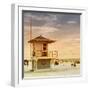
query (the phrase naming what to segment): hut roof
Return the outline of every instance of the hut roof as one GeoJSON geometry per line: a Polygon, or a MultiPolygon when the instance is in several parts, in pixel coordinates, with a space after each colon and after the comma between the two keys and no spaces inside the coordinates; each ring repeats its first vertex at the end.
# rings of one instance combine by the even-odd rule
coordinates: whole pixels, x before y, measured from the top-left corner
{"type": "Polygon", "coordinates": [[[40,35],[41,36],[35,37],[37,38],[31,39],[32,40],[28,41],[29,43],[40,42],[44,42],[51,43],[55,42],[55,40],[51,40],[44,37],[40,35]]]}

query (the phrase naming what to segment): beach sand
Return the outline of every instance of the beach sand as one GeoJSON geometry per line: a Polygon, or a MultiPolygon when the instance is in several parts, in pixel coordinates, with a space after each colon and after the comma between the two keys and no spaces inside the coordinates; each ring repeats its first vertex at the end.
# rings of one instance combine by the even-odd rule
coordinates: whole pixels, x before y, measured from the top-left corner
{"type": "Polygon", "coordinates": [[[30,66],[24,66],[24,78],[34,78],[38,77],[36,78],[41,77],[49,77],[47,76],[55,77],[53,76],[58,77],[56,76],[61,77],[74,76],[80,76],[80,64],[77,64],[76,67],[72,66],[71,67],[71,63],[62,63],[64,64],[55,65],[50,69],[46,69],[34,71],[35,72],[30,72],[30,66]]]}

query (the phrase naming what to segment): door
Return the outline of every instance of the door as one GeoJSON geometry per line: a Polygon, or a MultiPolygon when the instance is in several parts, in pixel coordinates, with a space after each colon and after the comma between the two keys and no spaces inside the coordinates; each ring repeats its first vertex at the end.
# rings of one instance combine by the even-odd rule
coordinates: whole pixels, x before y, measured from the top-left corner
{"type": "Polygon", "coordinates": [[[46,69],[50,68],[50,59],[39,59],[37,62],[37,69],[46,69]]]}

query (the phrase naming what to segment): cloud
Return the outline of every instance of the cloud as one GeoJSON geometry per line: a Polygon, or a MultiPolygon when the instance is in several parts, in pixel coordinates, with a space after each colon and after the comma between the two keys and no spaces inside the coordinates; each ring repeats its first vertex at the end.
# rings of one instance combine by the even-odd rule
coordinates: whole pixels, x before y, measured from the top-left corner
{"type": "Polygon", "coordinates": [[[42,27],[33,27],[32,30],[33,28],[33,33],[38,33],[36,34],[39,35],[37,34],[45,35],[56,32],[57,31],[59,30],[57,29],[52,27],[48,27],[44,26],[42,27]],[[37,31],[38,32],[36,32],[36,31],[37,31]]]}
{"type": "Polygon", "coordinates": [[[67,21],[68,24],[76,24],[78,22],[74,21],[67,21]]]}
{"type": "Polygon", "coordinates": [[[59,13],[51,13],[41,12],[43,13],[37,12],[28,12],[27,14],[27,11],[24,15],[24,30],[27,32],[29,32],[30,28],[30,19],[32,16],[32,31],[35,37],[36,34],[36,36],[42,34],[40,35],[45,35],[50,37],[58,39],[61,38],[59,39],[66,38],[70,38],[77,37],[77,34],[79,37],[80,31],[80,23],[79,25],[80,21],[79,23],[80,19],[80,15],[75,14],[59,13]]]}
{"type": "Polygon", "coordinates": [[[32,23],[32,25],[35,26],[41,26],[45,25],[50,26],[48,25],[53,26],[55,26],[55,24],[57,20],[57,19],[56,15],[50,14],[42,14],[42,12],[39,16],[37,13],[33,14],[32,13],[28,13],[26,14],[25,12],[24,19],[24,24],[28,26],[31,21],[32,23]]]}
{"type": "Polygon", "coordinates": [[[75,14],[61,13],[53,13],[47,12],[49,13],[45,12],[34,12],[30,11],[32,12],[25,12],[24,15],[24,25],[26,26],[30,26],[30,21],[32,17],[32,27],[46,27],[44,26],[58,29],[62,29],[61,28],[66,26],[67,25],[71,25],[69,26],[69,28],[67,26],[68,30],[70,28],[71,28],[70,26],[74,26],[73,27],[73,28],[79,26],[80,20],[80,15],[75,14]]]}

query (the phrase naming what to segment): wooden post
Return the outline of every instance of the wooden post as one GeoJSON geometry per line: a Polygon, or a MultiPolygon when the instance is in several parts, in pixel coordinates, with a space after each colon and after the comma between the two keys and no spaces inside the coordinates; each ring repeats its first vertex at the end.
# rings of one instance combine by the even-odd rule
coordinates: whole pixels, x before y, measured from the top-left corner
{"type": "MultiPolygon", "coordinates": [[[[32,18],[30,18],[30,41],[32,38],[32,18]]],[[[30,45],[30,54],[32,53],[31,48],[31,42],[30,45]]],[[[29,55],[31,56],[33,55],[29,55]]]]}
{"type": "MultiPolygon", "coordinates": [[[[34,71],[34,61],[32,57],[33,57],[31,48],[32,46],[31,42],[30,45],[30,57],[32,58],[29,58],[33,60],[31,60],[32,64],[32,71],[34,71]]],[[[30,18],[30,41],[32,38],[32,18],[30,18]]]]}

